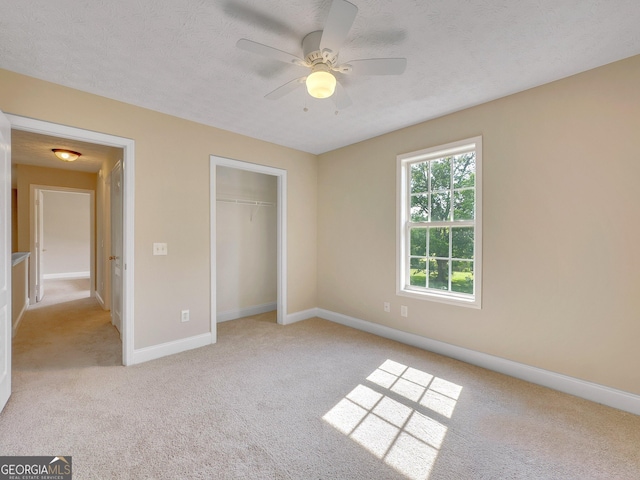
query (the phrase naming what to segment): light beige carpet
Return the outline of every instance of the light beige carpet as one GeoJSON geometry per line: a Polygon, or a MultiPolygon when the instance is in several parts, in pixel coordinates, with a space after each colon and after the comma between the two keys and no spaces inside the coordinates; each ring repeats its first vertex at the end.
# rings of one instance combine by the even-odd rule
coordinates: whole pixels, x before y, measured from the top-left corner
{"type": "Polygon", "coordinates": [[[640,479],[640,417],[636,416],[315,318],[285,327],[276,325],[273,313],[218,324],[218,344],[131,367],[119,367],[121,346],[108,317],[91,299],[79,298],[29,311],[14,341],[13,395],[0,417],[0,451],[2,455],[72,455],[75,479],[592,479],[640,479]]]}

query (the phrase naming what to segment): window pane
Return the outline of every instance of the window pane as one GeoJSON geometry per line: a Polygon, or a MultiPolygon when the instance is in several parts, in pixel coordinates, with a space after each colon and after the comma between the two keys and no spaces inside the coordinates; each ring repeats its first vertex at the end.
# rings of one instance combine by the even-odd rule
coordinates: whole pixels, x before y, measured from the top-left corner
{"type": "Polygon", "coordinates": [[[458,191],[454,192],[454,220],[473,220],[474,216],[474,189],[468,189],[466,190],[458,191]]]}
{"type": "Polygon", "coordinates": [[[426,287],[426,258],[411,258],[410,263],[410,285],[415,286],[419,286],[426,287]]]}
{"type": "Polygon", "coordinates": [[[411,193],[422,193],[428,191],[428,172],[429,162],[424,162],[411,165],[411,193]]]}
{"type": "Polygon", "coordinates": [[[429,228],[429,255],[433,257],[449,257],[449,227],[444,227],[440,228],[429,228]]]}
{"type": "Polygon", "coordinates": [[[452,272],[451,287],[452,291],[461,293],[474,294],[474,279],[473,262],[469,261],[452,261],[452,272]]]}
{"type": "Polygon", "coordinates": [[[451,201],[450,192],[446,192],[442,193],[436,193],[431,195],[432,221],[449,221],[450,219],[451,201]]]}
{"type": "Polygon", "coordinates": [[[411,234],[410,255],[414,256],[426,256],[426,236],[427,228],[411,228],[411,234]]]}
{"type": "Polygon", "coordinates": [[[455,156],[454,161],[454,170],[453,174],[454,180],[454,188],[473,187],[475,186],[475,152],[472,152],[455,156]]]}
{"type": "Polygon", "coordinates": [[[457,228],[452,228],[452,258],[469,259],[473,259],[474,253],[474,227],[463,227],[457,228]]]}
{"type": "Polygon", "coordinates": [[[431,161],[431,191],[444,190],[450,189],[451,173],[451,157],[447,157],[440,159],[431,161]]]}
{"type": "Polygon", "coordinates": [[[411,197],[411,222],[417,222],[428,221],[428,195],[419,194],[411,197]]]}
{"type": "Polygon", "coordinates": [[[448,290],[449,264],[449,260],[437,259],[430,259],[429,264],[429,283],[428,287],[437,289],[448,290]]]}

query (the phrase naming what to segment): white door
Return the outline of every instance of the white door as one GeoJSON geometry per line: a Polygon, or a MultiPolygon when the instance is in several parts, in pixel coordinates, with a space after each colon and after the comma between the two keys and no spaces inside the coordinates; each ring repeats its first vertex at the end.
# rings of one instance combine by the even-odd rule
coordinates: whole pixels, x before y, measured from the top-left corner
{"type": "Polygon", "coordinates": [[[123,212],[123,197],[122,166],[120,161],[115,166],[111,173],[111,193],[110,198],[111,220],[111,254],[110,258],[111,264],[111,310],[112,322],[119,332],[121,332],[122,323],[121,316],[123,302],[122,301],[122,276],[123,230],[122,226],[123,212]]]}
{"type": "Polygon", "coordinates": [[[11,202],[10,198],[11,188],[11,159],[10,139],[11,127],[9,121],[0,110],[0,411],[5,407],[11,393],[11,341],[12,337],[11,312],[11,286],[10,282],[11,274],[10,249],[11,237],[11,202]]]}
{"type": "Polygon", "coordinates": [[[35,278],[36,302],[40,302],[44,296],[44,240],[44,198],[43,191],[39,189],[35,189],[35,212],[36,216],[35,223],[35,256],[34,260],[35,264],[35,278]]]}

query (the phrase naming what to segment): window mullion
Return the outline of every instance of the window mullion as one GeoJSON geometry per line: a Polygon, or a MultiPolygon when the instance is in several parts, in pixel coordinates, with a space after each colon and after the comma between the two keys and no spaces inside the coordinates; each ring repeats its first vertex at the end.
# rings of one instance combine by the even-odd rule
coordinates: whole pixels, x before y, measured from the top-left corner
{"type": "Polygon", "coordinates": [[[453,230],[450,226],[449,231],[449,250],[448,255],[449,253],[448,270],[449,270],[448,275],[448,291],[451,292],[452,290],[452,262],[453,264],[452,256],[453,238],[452,234],[453,230]]]}
{"type": "Polygon", "coordinates": [[[408,222],[411,227],[426,227],[430,228],[441,227],[471,227],[475,226],[474,221],[472,220],[465,221],[459,221],[451,222],[447,221],[429,222],[408,222]]]}
{"type": "Polygon", "coordinates": [[[425,273],[426,277],[425,282],[425,288],[429,288],[430,266],[430,229],[428,226],[426,229],[426,248],[425,255],[426,253],[425,265],[425,269],[426,269],[425,273]]]}

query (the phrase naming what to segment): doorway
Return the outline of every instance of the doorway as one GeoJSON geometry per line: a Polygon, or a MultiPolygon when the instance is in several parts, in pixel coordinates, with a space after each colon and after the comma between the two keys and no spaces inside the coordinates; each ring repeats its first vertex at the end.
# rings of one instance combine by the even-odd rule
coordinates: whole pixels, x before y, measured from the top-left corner
{"type": "Polygon", "coordinates": [[[66,279],[89,278],[89,296],[95,296],[95,199],[93,190],[88,190],[30,184],[31,210],[31,248],[32,256],[30,264],[30,304],[40,302],[45,295],[45,279],[66,279]]]}
{"type": "MultiPolygon", "coordinates": [[[[27,132],[101,145],[114,147],[122,149],[122,177],[121,181],[122,197],[122,217],[121,221],[122,229],[121,280],[121,286],[119,290],[121,301],[120,315],[122,347],[122,363],[127,366],[134,362],[133,313],[133,256],[134,250],[133,246],[134,180],[134,148],[135,144],[133,140],[101,133],[42,121],[14,115],[7,115],[12,129],[27,132]]],[[[98,249],[105,247],[99,244],[98,249]]]]}
{"type": "MultiPolygon", "coordinates": [[[[216,341],[217,322],[230,318],[218,314],[218,266],[216,261],[218,252],[217,243],[217,231],[221,226],[218,222],[217,205],[219,199],[231,202],[243,202],[250,209],[242,215],[258,215],[258,208],[275,208],[276,220],[276,300],[277,320],[278,324],[285,324],[286,320],[286,219],[286,200],[287,174],[286,170],[214,156],[210,156],[210,182],[211,248],[211,323],[212,341],[216,341]],[[270,198],[262,199],[256,198],[252,199],[229,195],[222,196],[218,190],[218,180],[219,168],[232,169],[250,173],[271,176],[276,182],[275,202],[270,201],[270,198]]],[[[261,305],[265,308],[269,303],[261,305]]]]}

